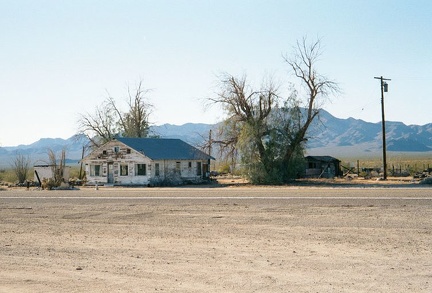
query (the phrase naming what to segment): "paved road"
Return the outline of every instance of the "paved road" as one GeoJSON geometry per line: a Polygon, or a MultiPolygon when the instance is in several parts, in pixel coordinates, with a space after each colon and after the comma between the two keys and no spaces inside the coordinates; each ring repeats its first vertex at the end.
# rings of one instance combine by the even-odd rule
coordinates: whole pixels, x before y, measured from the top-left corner
{"type": "Polygon", "coordinates": [[[31,203],[43,201],[53,202],[57,201],[75,203],[81,203],[123,201],[142,201],[155,203],[178,204],[198,203],[220,201],[239,201],[252,203],[293,204],[332,205],[390,205],[432,205],[432,188],[411,187],[405,188],[328,188],[294,187],[230,187],[228,188],[101,188],[97,190],[90,188],[82,188],[81,190],[49,191],[17,189],[0,192],[0,203],[31,203]]]}

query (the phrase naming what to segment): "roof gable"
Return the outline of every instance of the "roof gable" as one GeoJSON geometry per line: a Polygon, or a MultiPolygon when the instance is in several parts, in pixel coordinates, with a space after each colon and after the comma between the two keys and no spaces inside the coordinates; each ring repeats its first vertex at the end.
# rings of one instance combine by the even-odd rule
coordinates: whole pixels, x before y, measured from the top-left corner
{"type": "Polygon", "coordinates": [[[200,150],[194,147],[179,139],[148,138],[126,138],[122,137],[120,138],[116,138],[116,140],[141,153],[149,158],[153,160],[200,160],[215,159],[200,150]]]}

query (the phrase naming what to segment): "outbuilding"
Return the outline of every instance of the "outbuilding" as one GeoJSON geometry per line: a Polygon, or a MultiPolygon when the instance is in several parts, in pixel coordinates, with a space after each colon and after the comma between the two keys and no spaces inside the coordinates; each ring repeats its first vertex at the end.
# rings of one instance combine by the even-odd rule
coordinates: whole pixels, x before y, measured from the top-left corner
{"type": "MultiPolygon", "coordinates": [[[[47,164],[40,164],[34,166],[34,181],[37,182],[42,182],[45,178],[46,180],[53,179],[55,176],[55,170],[60,167],[59,166],[47,164]]],[[[62,178],[64,182],[68,182],[70,174],[70,167],[68,166],[63,166],[62,174],[62,178]]]]}
{"type": "Polygon", "coordinates": [[[308,178],[332,178],[337,177],[343,175],[340,169],[340,165],[341,161],[333,157],[329,156],[308,156],[304,158],[306,162],[305,175],[308,178]]]}

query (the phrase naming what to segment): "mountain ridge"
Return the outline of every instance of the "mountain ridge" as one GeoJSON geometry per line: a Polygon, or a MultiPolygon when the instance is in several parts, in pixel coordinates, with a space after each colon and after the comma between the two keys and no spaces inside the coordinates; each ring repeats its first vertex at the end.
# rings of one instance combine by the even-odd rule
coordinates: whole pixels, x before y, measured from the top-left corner
{"type": "MultiPolygon", "coordinates": [[[[345,119],[335,117],[325,110],[321,110],[319,118],[313,122],[308,132],[308,137],[306,153],[313,155],[330,155],[336,157],[352,157],[379,156],[382,151],[382,134],[381,123],[368,122],[351,117],[345,119]]],[[[32,144],[4,147],[0,147],[0,168],[8,167],[17,153],[30,156],[34,164],[46,161],[48,148],[58,153],[65,148],[67,157],[71,162],[78,162],[82,155],[83,146],[88,143],[87,137],[75,135],[67,139],[57,138],[42,138],[32,144]]],[[[394,121],[386,121],[387,152],[426,153],[432,152],[432,123],[421,125],[407,125],[402,122],[394,121]]],[[[151,133],[162,138],[176,138],[181,139],[193,145],[198,145],[207,139],[211,129],[215,130],[218,124],[194,123],[188,123],[181,125],[167,124],[151,126],[151,133]]]]}

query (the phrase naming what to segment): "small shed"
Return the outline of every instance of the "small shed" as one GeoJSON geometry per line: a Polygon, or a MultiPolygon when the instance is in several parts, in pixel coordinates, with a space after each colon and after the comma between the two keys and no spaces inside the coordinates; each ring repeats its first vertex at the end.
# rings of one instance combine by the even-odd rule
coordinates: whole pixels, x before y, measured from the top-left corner
{"type": "MultiPolygon", "coordinates": [[[[51,165],[47,164],[42,164],[44,165],[35,165],[34,168],[34,180],[35,182],[42,181],[45,177],[45,179],[49,179],[54,177],[54,175],[53,171],[56,166],[51,165]]],[[[63,169],[63,178],[66,183],[69,179],[70,167],[68,166],[64,166],[63,169]]]]}
{"type": "Polygon", "coordinates": [[[308,178],[332,178],[337,177],[343,175],[340,169],[340,165],[341,161],[333,157],[329,156],[308,156],[304,158],[306,162],[305,175],[308,178]]]}

